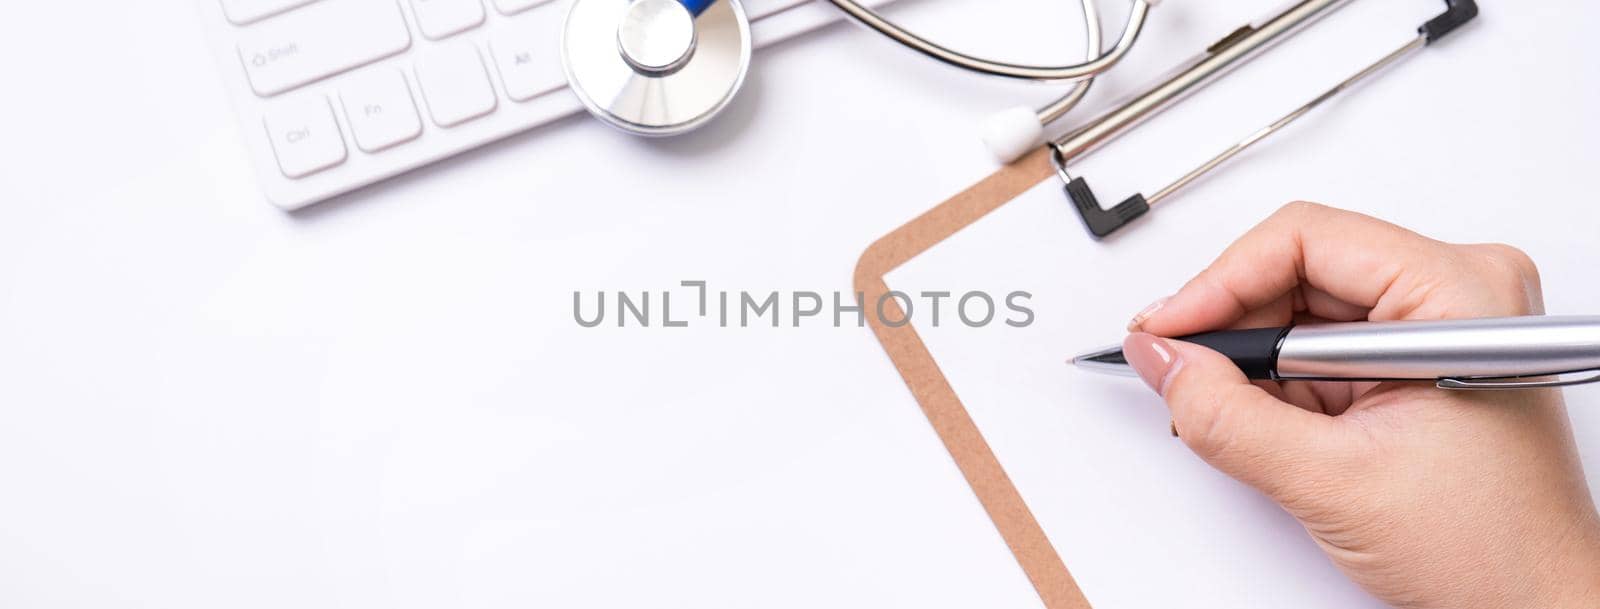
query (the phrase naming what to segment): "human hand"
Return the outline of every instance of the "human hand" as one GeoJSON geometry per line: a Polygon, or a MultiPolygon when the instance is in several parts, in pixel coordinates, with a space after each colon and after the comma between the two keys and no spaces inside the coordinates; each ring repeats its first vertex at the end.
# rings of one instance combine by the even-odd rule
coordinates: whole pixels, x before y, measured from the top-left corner
{"type": "Polygon", "coordinates": [[[1600,522],[1584,478],[1560,391],[1463,392],[1437,389],[1430,383],[1250,382],[1228,359],[1203,347],[1162,338],[1230,328],[1271,327],[1320,321],[1425,320],[1543,314],[1541,289],[1536,267],[1522,252],[1503,245],[1455,245],[1436,241],[1364,215],[1298,202],[1284,208],[1244,236],[1176,294],[1137,315],[1123,347],[1130,363],[1166,401],[1183,442],[1210,465],[1266,494],[1297,519],[1341,570],[1374,596],[1396,607],[1438,608],[1513,607],[1600,607],[1600,522]]]}

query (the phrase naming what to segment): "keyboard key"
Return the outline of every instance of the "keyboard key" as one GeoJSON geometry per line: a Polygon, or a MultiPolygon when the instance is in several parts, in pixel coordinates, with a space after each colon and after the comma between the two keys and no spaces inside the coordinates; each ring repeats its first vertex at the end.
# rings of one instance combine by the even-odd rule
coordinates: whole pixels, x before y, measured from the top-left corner
{"type": "Polygon", "coordinates": [[[358,75],[342,85],[340,95],[351,130],[358,147],[365,152],[374,153],[417,138],[422,133],[422,125],[404,75],[399,70],[379,69],[358,75]]]}
{"type": "Polygon", "coordinates": [[[419,85],[433,121],[441,127],[452,127],[493,112],[498,104],[497,96],[489,79],[478,50],[468,42],[459,42],[429,49],[420,54],[416,67],[419,85]]]}
{"type": "Polygon", "coordinates": [[[264,124],[281,170],[287,178],[299,179],[340,164],[346,160],[347,150],[328,101],[322,96],[310,96],[297,99],[274,102],[264,118],[264,124]]]}
{"type": "Polygon", "coordinates": [[[548,2],[550,0],[493,0],[495,6],[498,11],[505,15],[512,15],[521,12],[538,5],[548,2]]]}
{"type": "Polygon", "coordinates": [[[411,0],[419,28],[426,37],[436,40],[444,38],[481,25],[485,18],[485,12],[480,0],[411,0]]]}
{"type": "Polygon", "coordinates": [[[566,77],[561,64],[560,49],[560,28],[565,15],[555,7],[548,7],[511,19],[507,25],[496,32],[490,43],[491,52],[508,96],[515,101],[525,101],[566,85],[566,77]]]}
{"type": "Polygon", "coordinates": [[[253,90],[259,97],[270,97],[403,51],[410,47],[411,37],[396,0],[324,0],[242,30],[238,51],[253,90]]]}
{"type": "Polygon", "coordinates": [[[229,21],[237,25],[245,25],[311,2],[316,0],[221,0],[223,11],[229,21]]]}

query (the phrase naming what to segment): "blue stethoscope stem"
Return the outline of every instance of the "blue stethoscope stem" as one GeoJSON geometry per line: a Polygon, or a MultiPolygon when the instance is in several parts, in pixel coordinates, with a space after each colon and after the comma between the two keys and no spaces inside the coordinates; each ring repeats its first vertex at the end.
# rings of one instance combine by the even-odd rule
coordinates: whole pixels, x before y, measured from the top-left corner
{"type": "Polygon", "coordinates": [[[717,0],[678,0],[692,14],[698,16],[717,0]]]}

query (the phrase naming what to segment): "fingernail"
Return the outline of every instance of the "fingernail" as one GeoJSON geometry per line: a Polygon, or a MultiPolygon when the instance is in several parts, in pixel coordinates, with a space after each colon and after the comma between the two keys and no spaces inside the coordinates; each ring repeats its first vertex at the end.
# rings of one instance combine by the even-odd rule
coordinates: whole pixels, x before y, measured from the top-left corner
{"type": "Polygon", "coordinates": [[[1168,385],[1183,364],[1182,359],[1178,353],[1166,340],[1149,334],[1136,333],[1129,336],[1124,343],[1124,354],[1128,362],[1151,389],[1164,396],[1168,385]]]}
{"type": "Polygon", "coordinates": [[[1127,328],[1129,332],[1138,332],[1141,328],[1142,324],[1162,309],[1170,299],[1172,297],[1168,296],[1159,299],[1148,305],[1134,316],[1129,323],[1127,328]]]}

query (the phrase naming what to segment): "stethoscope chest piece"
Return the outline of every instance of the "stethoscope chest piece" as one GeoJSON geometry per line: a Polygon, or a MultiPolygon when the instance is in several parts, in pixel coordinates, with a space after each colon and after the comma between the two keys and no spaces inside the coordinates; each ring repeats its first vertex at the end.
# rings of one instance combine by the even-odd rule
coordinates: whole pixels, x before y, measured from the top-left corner
{"type": "Polygon", "coordinates": [[[748,19],[738,0],[574,0],[567,18],[562,41],[563,62],[570,86],[593,115],[628,133],[663,137],[686,132],[710,120],[734,98],[750,65],[751,37],[748,19]]]}

